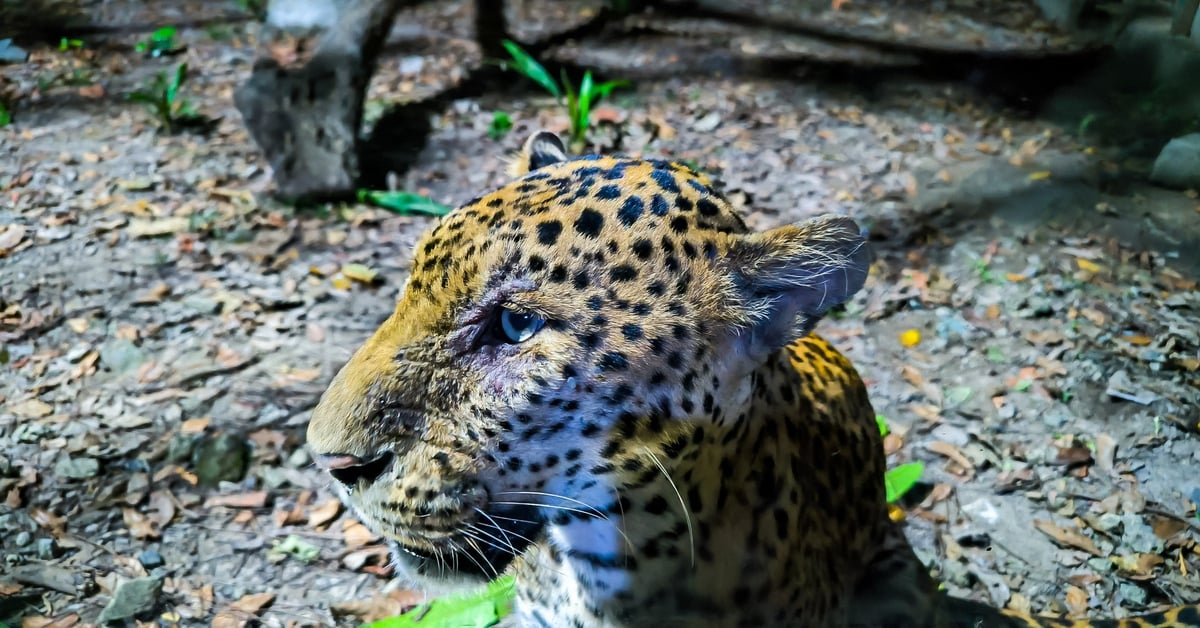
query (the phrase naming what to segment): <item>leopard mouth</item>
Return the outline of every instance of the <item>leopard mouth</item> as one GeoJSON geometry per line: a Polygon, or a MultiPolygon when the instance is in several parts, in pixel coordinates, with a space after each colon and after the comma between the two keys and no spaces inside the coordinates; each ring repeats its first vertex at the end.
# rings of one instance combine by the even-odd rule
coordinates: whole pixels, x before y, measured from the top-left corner
{"type": "Polygon", "coordinates": [[[446,579],[452,576],[467,577],[486,581],[496,578],[506,570],[513,560],[535,542],[544,525],[535,506],[515,505],[480,511],[480,516],[469,522],[465,522],[455,534],[426,542],[419,546],[392,539],[391,544],[393,556],[399,567],[413,575],[431,579],[446,579]]]}

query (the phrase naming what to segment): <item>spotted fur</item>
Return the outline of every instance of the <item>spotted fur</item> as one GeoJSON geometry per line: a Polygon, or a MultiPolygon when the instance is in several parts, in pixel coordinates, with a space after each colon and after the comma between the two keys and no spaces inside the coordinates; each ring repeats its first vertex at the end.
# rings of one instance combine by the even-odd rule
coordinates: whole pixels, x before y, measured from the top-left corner
{"type": "Polygon", "coordinates": [[[752,234],[707,177],[679,163],[597,156],[568,159],[557,137],[543,132],[532,137],[510,171],[520,178],[446,215],[417,245],[410,277],[394,313],[338,373],[311,417],[308,443],[363,523],[392,542],[398,575],[435,594],[477,585],[502,573],[515,575],[517,599],[509,624],[543,626],[845,626],[1000,625],[1003,615],[964,604],[950,619],[926,574],[885,512],[882,444],[863,382],[848,360],[810,330],[828,309],[847,300],[863,285],[870,264],[862,233],[849,218],[829,216],[752,234]],[[544,326],[517,342],[503,321],[544,321],[544,326]]]}

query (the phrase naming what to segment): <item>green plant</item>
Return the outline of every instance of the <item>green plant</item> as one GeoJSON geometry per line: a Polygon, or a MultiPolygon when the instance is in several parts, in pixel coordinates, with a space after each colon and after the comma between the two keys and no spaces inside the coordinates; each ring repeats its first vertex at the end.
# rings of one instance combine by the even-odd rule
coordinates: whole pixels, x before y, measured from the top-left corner
{"type": "MultiPolygon", "coordinates": [[[[884,478],[886,499],[887,503],[894,503],[910,490],[919,481],[923,471],[923,462],[910,462],[885,471],[884,478]]],[[[886,436],[890,433],[886,423],[886,418],[878,413],[875,418],[881,436],[886,436]]]]}
{"type": "Polygon", "coordinates": [[[60,51],[67,51],[73,49],[82,49],[85,45],[83,41],[78,39],[62,37],[60,41],[60,51]]]}
{"type": "Polygon", "coordinates": [[[159,29],[153,32],[149,38],[138,43],[135,47],[136,52],[145,53],[152,57],[158,57],[175,52],[179,49],[176,43],[176,37],[177,31],[176,27],[168,26],[159,29]]]}
{"type": "Polygon", "coordinates": [[[593,105],[610,94],[615,89],[629,85],[628,81],[618,79],[595,84],[591,71],[586,71],[577,89],[573,87],[565,71],[560,72],[560,81],[555,81],[546,68],[514,42],[506,40],[502,43],[512,58],[512,68],[539,84],[558,100],[561,105],[564,97],[570,124],[570,148],[576,152],[581,152],[586,146],[587,133],[590,125],[590,116],[593,105]]]}
{"type": "Polygon", "coordinates": [[[12,123],[12,116],[10,111],[4,102],[0,101],[0,129],[12,123]]]}
{"type": "Polygon", "coordinates": [[[506,112],[500,111],[495,111],[489,129],[488,134],[491,139],[498,140],[506,134],[512,129],[513,125],[511,118],[506,112]]]}
{"type": "Polygon", "coordinates": [[[188,64],[179,64],[171,78],[164,72],[159,72],[149,85],[130,94],[128,98],[133,101],[144,103],[154,116],[162,128],[171,133],[185,126],[199,124],[205,120],[186,99],[180,99],[180,91],[187,78],[188,64]]]}
{"type": "Polygon", "coordinates": [[[359,202],[374,205],[402,215],[410,215],[417,214],[433,216],[445,216],[452,208],[434,201],[425,196],[409,192],[399,191],[380,191],[363,189],[357,191],[357,198],[359,202]]]}
{"type": "Polygon", "coordinates": [[[363,628],[417,628],[421,627],[434,628],[450,627],[457,628],[486,628],[494,625],[509,613],[514,595],[514,579],[510,576],[505,576],[491,582],[483,592],[476,594],[444,597],[421,605],[400,616],[385,619],[369,624],[363,628]]]}

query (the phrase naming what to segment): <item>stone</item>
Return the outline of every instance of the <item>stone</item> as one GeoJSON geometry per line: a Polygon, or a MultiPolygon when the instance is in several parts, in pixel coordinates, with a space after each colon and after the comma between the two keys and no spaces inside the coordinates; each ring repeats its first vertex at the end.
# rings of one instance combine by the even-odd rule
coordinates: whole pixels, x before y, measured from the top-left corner
{"type": "Polygon", "coordinates": [[[100,346],[100,363],[111,371],[117,373],[124,373],[139,367],[146,359],[146,354],[130,340],[122,338],[115,338],[100,346]]]}
{"type": "Polygon", "coordinates": [[[154,549],[147,549],[138,554],[138,561],[148,570],[163,566],[165,563],[164,559],[158,551],[154,549]]]}
{"type": "Polygon", "coordinates": [[[114,593],[113,598],[100,614],[97,620],[100,624],[121,622],[152,611],[157,604],[162,587],[162,581],[157,578],[146,577],[125,581],[119,585],[114,593]]]}
{"type": "Polygon", "coordinates": [[[99,463],[96,459],[83,457],[75,458],[65,456],[59,458],[55,465],[55,473],[59,478],[74,479],[84,479],[94,477],[99,474],[99,463]]]}
{"type": "Polygon", "coordinates": [[[1200,189],[1200,133],[1192,133],[1169,141],[1159,154],[1154,163],[1151,175],[1151,181],[1162,186],[1181,189],[1200,189]]]}
{"type": "Polygon", "coordinates": [[[200,483],[205,486],[216,486],[220,481],[237,482],[244,477],[248,466],[251,449],[249,442],[242,436],[230,433],[224,433],[203,440],[198,443],[192,455],[193,466],[200,483]]]}

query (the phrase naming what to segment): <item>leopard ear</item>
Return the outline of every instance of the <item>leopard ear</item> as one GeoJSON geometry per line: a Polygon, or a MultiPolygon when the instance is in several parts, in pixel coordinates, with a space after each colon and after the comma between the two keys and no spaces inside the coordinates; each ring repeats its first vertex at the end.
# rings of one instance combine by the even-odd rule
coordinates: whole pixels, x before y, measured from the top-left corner
{"type": "Polygon", "coordinates": [[[565,148],[559,137],[555,134],[547,131],[538,131],[529,137],[525,142],[522,148],[510,162],[507,171],[510,177],[517,178],[529,172],[549,165],[567,160],[568,156],[565,148]]]}
{"type": "Polygon", "coordinates": [[[780,227],[766,232],[734,237],[730,242],[725,261],[732,271],[735,300],[734,317],[739,323],[737,341],[740,349],[750,355],[761,358],[810,332],[823,315],[833,306],[846,302],[863,286],[870,266],[870,256],[865,234],[852,219],[842,216],[827,215],[803,222],[780,227]]]}

